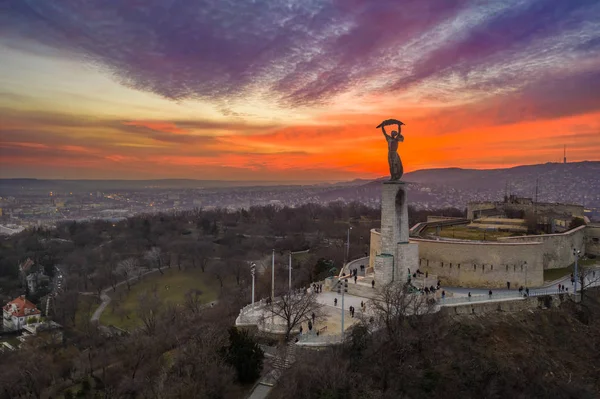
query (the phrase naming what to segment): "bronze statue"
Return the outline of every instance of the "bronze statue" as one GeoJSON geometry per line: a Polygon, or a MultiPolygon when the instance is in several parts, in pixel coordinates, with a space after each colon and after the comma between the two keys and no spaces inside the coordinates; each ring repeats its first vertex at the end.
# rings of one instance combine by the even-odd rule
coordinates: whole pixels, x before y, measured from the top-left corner
{"type": "Polygon", "coordinates": [[[390,171],[390,181],[398,181],[403,175],[403,166],[397,151],[398,149],[398,142],[403,142],[404,138],[401,133],[401,126],[405,124],[399,120],[389,119],[382,122],[377,128],[381,127],[383,133],[388,144],[388,160],[390,171]],[[386,133],[385,127],[390,125],[398,125],[398,131],[392,131],[391,136],[386,133]]]}

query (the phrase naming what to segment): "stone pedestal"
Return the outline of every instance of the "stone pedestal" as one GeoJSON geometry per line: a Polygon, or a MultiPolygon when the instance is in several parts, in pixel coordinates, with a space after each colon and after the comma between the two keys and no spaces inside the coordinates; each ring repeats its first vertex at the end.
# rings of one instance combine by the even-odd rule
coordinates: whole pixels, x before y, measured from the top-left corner
{"type": "Polygon", "coordinates": [[[381,254],[376,257],[374,267],[376,284],[380,286],[392,282],[407,282],[409,268],[412,274],[417,270],[419,257],[418,244],[409,242],[408,209],[407,204],[406,183],[398,181],[383,182],[381,210],[381,254]]]}

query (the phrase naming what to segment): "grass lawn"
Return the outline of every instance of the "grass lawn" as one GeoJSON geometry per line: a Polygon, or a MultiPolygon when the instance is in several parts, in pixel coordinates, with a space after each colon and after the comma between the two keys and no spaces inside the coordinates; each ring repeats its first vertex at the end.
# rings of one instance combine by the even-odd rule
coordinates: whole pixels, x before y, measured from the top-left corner
{"type": "Polygon", "coordinates": [[[573,271],[573,267],[565,267],[567,268],[552,269],[548,269],[544,270],[543,275],[544,273],[544,281],[553,281],[565,276],[570,275],[573,271]]]}
{"type": "MultiPolygon", "coordinates": [[[[574,264],[568,267],[557,269],[548,269],[544,270],[544,281],[553,281],[565,276],[569,275],[574,272],[574,264]]],[[[592,266],[600,262],[598,259],[581,259],[577,262],[579,266],[592,266]]]]}
{"type": "Polygon", "coordinates": [[[75,316],[75,323],[76,327],[84,326],[86,322],[90,319],[92,315],[100,303],[99,299],[95,296],[87,295],[79,295],[78,300],[77,310],[75,316]]]}
{"type": "Polygon", "coordinates": [[[8,336],[2,339],[0,339],[0,343],[2,342],[6,342],[16,348],[18,348],[21,343],[21,341],[19,341],[16,335],[14,336],[8,336]]]}
{"type": "Polygon", "coordinates": [[[164,276],[157,272],[147,275],[139,282],[132,286],[129,292],[125,283],[117,288],[116,292],[110,291],[108,293],[112,299],[100,318],[100,322],[105,325],[113,325],[120,328],[129,329],[136,327],[140,324],[136,314],[139,298],[144,292],[150,291],[156,288],[157,292],[163,303],[183,303],[185,294],[191,289],[198,289],[202,291],[202,303],[207,303],[216,299],[220,288],[217,280],[207,273],[202,273],[201,269],[180,270],[171,268],[172,269],[164,269],[164,276]]]}
{"type": "MultiPolygon", "coordinates": [[[[451,227],[443,227],[440,232],[440,237],[460,239],[487,241],[495,241],[501,237],[509,237],[514,235],[510,232],[494,231],[483,231],[475,229],[463,227],[464,226],[453,226],[451,227]]],[[[424,231],[424,235],[427,234],[436,235],[436,228],[429,227],[424,231]]]]}

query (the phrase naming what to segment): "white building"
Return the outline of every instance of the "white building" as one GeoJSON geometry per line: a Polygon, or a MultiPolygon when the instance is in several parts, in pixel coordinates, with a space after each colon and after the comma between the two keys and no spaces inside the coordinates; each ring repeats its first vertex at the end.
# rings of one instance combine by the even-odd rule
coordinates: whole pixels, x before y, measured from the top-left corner
{"type": "Polygon", "coordinates": [[[45,275],[43,271],[39,271],[41,272],[35,272],[28,275],[27,274],[26,280],[29,292],[30,293],[35,293],[36,291],[40,286],[41,285],[45,283],[49,283],[49,277],[45,275]]]}
{"type": "Polygon", "coordinates": [[[41,313],[34,304],[26,299],[24,295],[23,295],[7,303],[3,308],[3,322],[4,330],[21,330],[26,325],[31,322],[39,320],[41,313]]]}

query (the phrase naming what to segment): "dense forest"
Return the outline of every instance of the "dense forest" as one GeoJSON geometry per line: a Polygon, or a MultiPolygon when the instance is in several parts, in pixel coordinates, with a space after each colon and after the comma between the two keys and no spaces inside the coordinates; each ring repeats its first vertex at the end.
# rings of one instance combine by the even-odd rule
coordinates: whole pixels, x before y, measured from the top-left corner
{"type": "MultiPolygon", "coordinates": [[[[0,296],[4,303],[22,294],[42,308],[52,291],[52,303],[48,317],[64,326],[64,338],[61,344],[35,339],[27,340],[18,351],[3,353],[0,362],[0,394],[4,397],[147,397],[242,397],[247,390],[246,384],[257,377],[243,376],[248,356],[235,353],[257,353],[252,367],[260,372],[261,355],[252,337],[239,335],[230,330],[241,307],[249,302],[249,263],[269,260],[274,249],[278,268],[286,268],[288,251],[304,251],[304,255],[293,259],[294,286],[301,287],[338,269],[346,257],[346,242],[350,227],[349,258],[361,257],[368,253],[370,230],[379,226],[380,211],[357,204],[330,203],[327,207],[310,204],[295,208],[268,206],[236,211],[198,209],[184,212],[140,215],[117,223],[102,221],[61,223],[55,228],[37,228],[0,240],[0,296]],[[208,308],[202,290],[189,290],[181,303],[162,302],[155,288],[139,294],[133,314],[139,324],[121,335],[89,320],[104,289],[116,295],[119,282],[127,281],[127,292],[149,272],[162,275],[172,271],[197,271],[211,287],[216,287],[218,301],[208,308]],[[59,291],[47,285],[31,294],[19,273],[19,264],[31,258],[35,269],[53,277],[57,265],[67,279],[59,291]]],[[[257,297],[267,297],[270,287],[270,275],[259,275],[257,281],[257,297]]],[[[411,211],[411,223],[422,221],[431,213],[462,214],[459,210],[449,209],[435,212],[411,211]]],[[[277,273],[277,286],[286,287],[286,273],[277,273]]]]}

